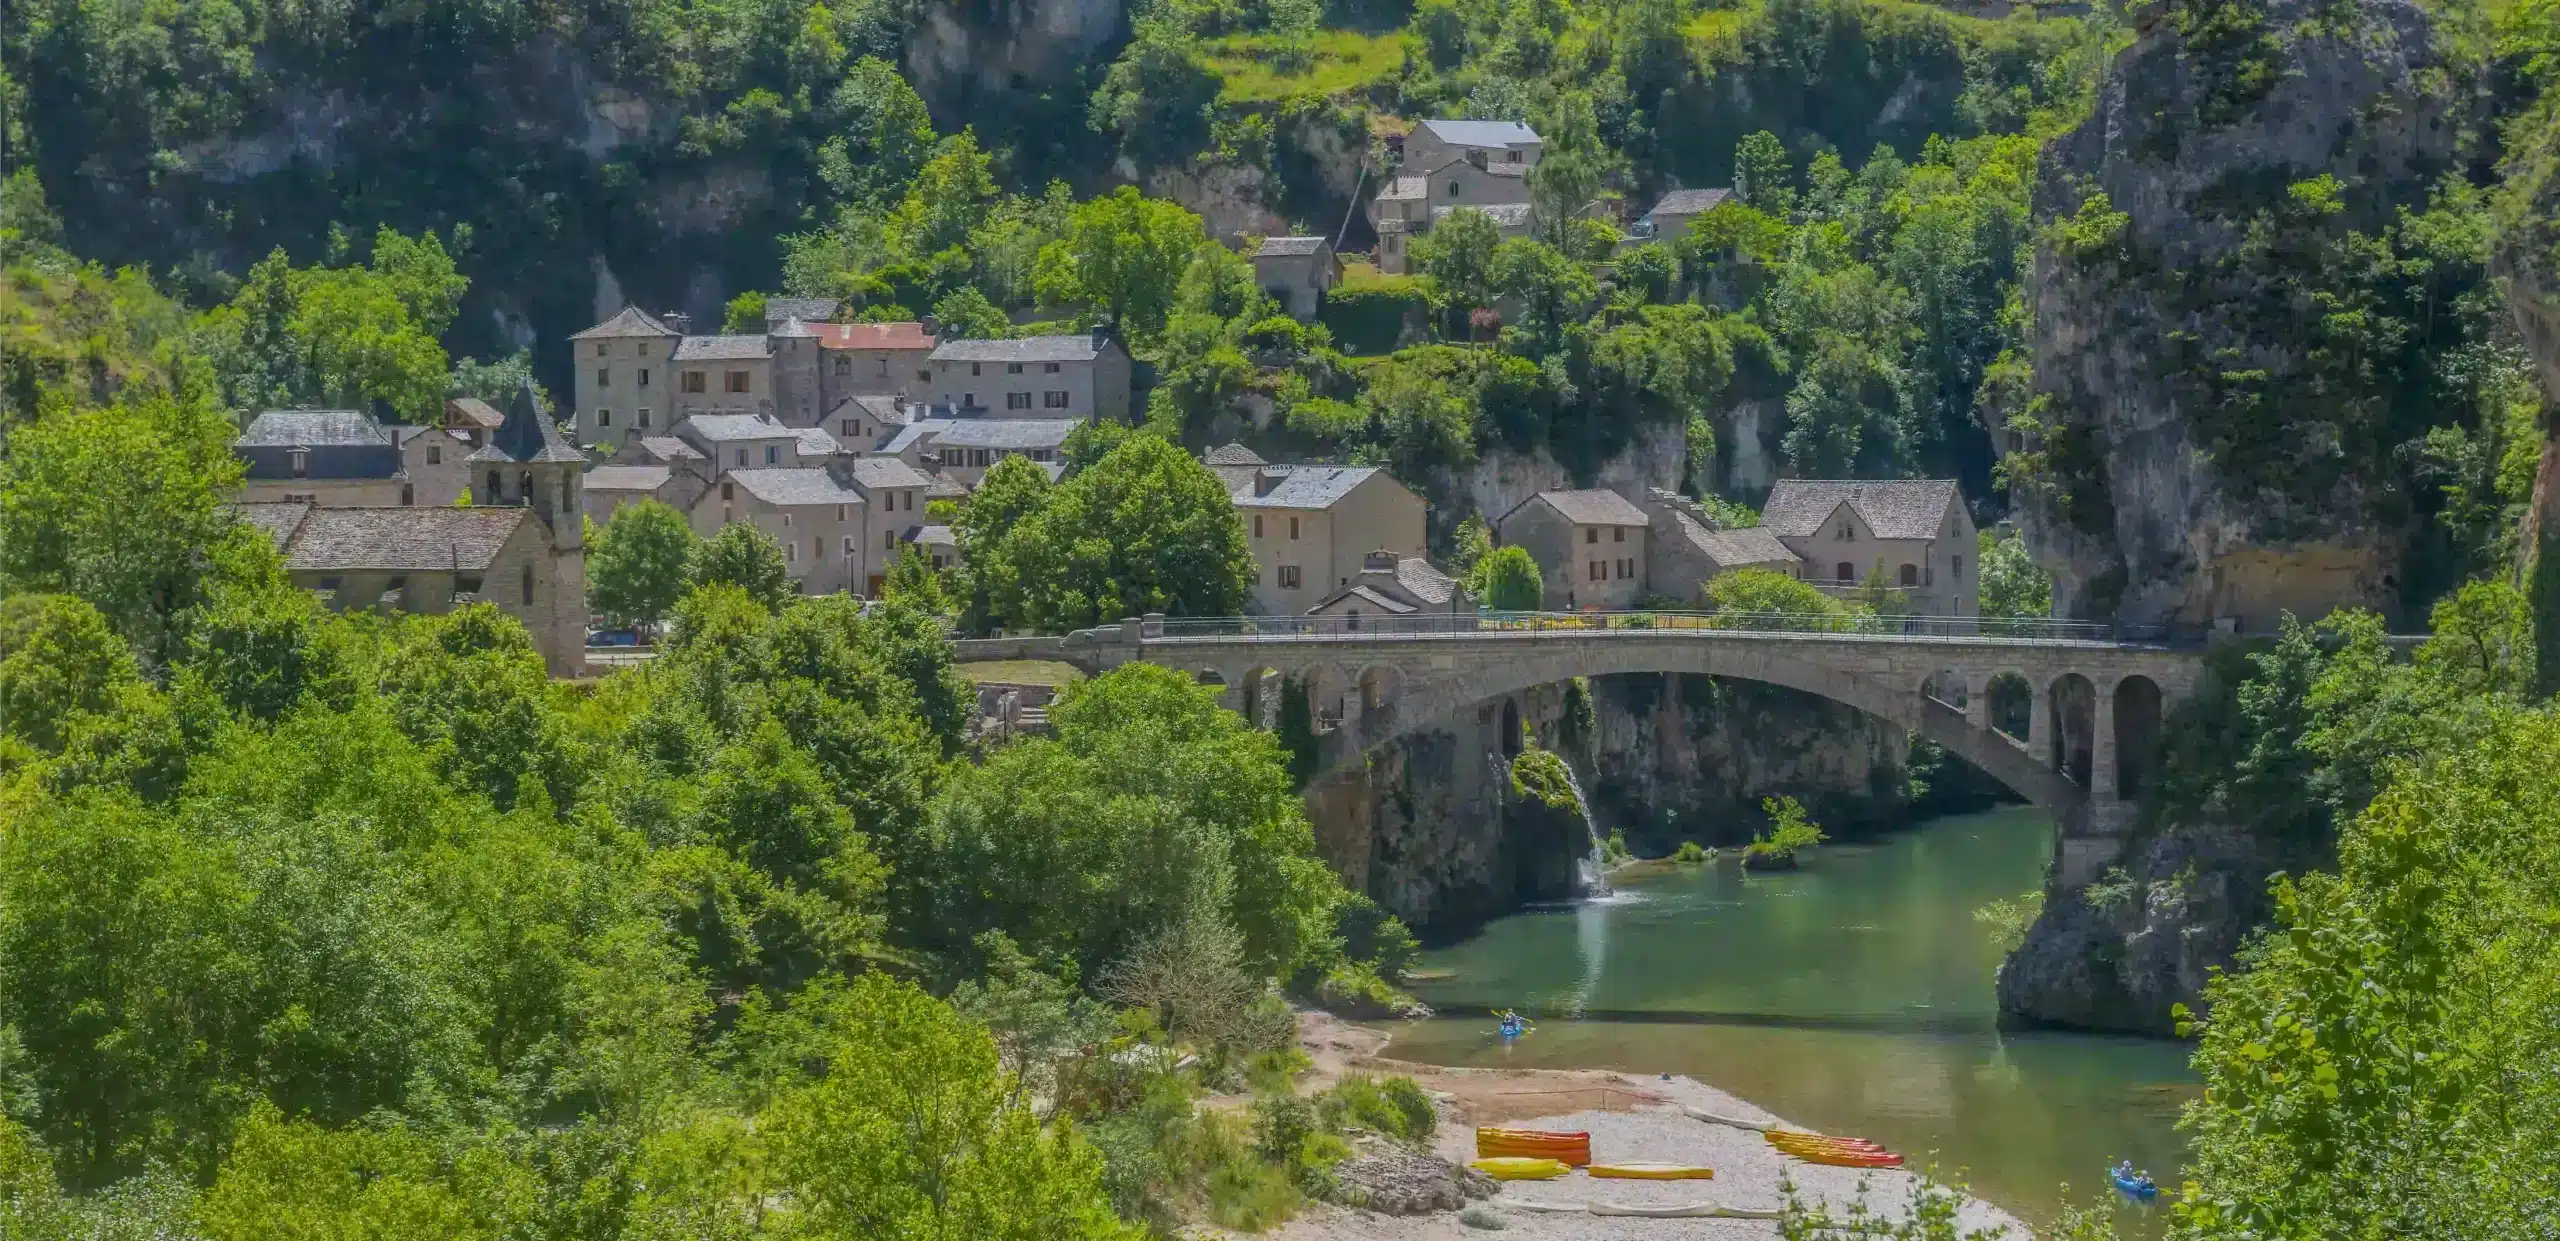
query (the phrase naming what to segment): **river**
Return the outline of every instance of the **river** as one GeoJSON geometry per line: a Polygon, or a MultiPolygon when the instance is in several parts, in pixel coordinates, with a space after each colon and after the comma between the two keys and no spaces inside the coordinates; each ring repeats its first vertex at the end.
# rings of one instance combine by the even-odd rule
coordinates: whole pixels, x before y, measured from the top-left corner
{"type": "MultiPolygon", "coordinates": [[[[2000,954],[1973,910],[2037,885],[2051,846],[2051,821],[2029,809],[1943,819],[1866,843],[1821,846],[1796,873],[1745,876],[1730,859],[1622,879],[1614,897],[1506,916],[1463,943],[1423,954],[1414,991],[1443,1015],[1397,1028],[1392,1055],[1425,1063],[1673,1072],[1693,1076],[1810,1127],[1874,1138],[1944,1171],[1959,1170],[1974,1192],[2039,1225],[2055,1217],[2064,1181],[2080,1202],[2099,1197],[2107,1164],[2128,1157],[2174,1186],[2184,1143],[2173,1127],[2181,1104],[2198,1092],[2182,1046],[2168,1042],[1997,1030],[1992,985],[2000,954]],[[1507,1005],[1541,1014],[1528,1036],[1503,1047],[1488,1012],[1507,1005]]],[[[2128,1238],[2157,1235],[2157,1213],[2127,1207],[2118,1221],[2128,1238]]]]}

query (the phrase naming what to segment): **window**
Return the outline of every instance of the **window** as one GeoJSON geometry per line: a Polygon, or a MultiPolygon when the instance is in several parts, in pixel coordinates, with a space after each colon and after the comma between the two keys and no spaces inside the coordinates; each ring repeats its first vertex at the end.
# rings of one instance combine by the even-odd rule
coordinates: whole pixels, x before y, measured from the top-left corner
{"type": "Polygon", "coordinates": [[[917,373],[917,379],[921,382],[931,380],[932,376],[930,371],[920,369],[917,373]]]}
{"type": "Polygon", "coordinates": [[[846,520],[846,506],[840,503],[835,506],[835,519],[839,522],[846,520]]]}
{"type": "Polygon", "coordinates": [[[970,374],[974,377],[982,375],[982,367],[980,363],[972,362],[970,365],[970,374]]]}
{"type": "Polygon", "coordinates": [[[1598,542],[1598,532],[1597,528],[1585,528],[1586,545],[1595,544],[1598,542]]]}
{"type": "Polygon", "coordinates": [[[1051,374],[1056,374],[1061,372],[1061,364],[1054,362],[1044,363],[1044,373],[1051,374]]]}
{"type": "Polygon", "coordinates": [[[529,505],[533,496],[532,477],[529,471],[520,472],[518,497],[520,502],[529,505]]]}
{"type": "Polygon", "coordinates": [[[534,602],[534,572],[531,565],[526,565],[520,569],[520,597],[522,605],[531,606],[534,602]]]}
{"type": "Polygon", "coordinates": [[[1008,375],[1018,375],[1024,372],[1023,364],[1019,363],[1008,363],[1006,369],[1008,375]]]}
{"type": "Polygon", "coordinates": [[[849,376],[851,368],[851,358],[839,356],[834,361],[834,373],[839,376],[849,376]]]}
{"type": "Polygon", "coordinates": [[[651,410],[644,407],[636,411],[636,426],[641,429],[647,429],[651,427],[651,410]]]}
{"type": "Polygon", "coordinates": [[[1043,392],[1043,404],[1045,408],[1066,410],[1070,405],[1070,392],[1063,390],[1048,390],[1043,392]]]}
{"type": "Polygon", "coordinates": [[[962,406],[965,408],[973,408],[978,407],[979,403],[975,393],[963,393],[962,406]]]}
{"type": "Polygon", "coordinates": [[[840,423],[840,433],[845,436],[856,436],[858,423],[854,420],[847,419],[840,423]]]}
{"type": "Polygon", "coordinates": [[[1836,569],[1836,580],[1843,583],[1854,582],[1853,566],[1849,561],[1838,562],[1836,569]]]}
{"type": "Polygon", "coordinates": [[[1299,518],[1293,515],[1289,521],[1289,538],[1295,540],[1300,537],[1299,518]]]}
{"type": "Polygon", "coordinates": [[[1626,538],[1626,529],[1623,527],[1615,527],[1613,530],[1613,542],[1623,543],[1626,538]]]}
{"type": "Polygon", "coordinates": [[[994,457],[993,450],[987,449],[973,450],[973,464],[979,466],[987,466],[992,464],[994,457]]]}
{"type": "Polygon", "coordinates": [[[877,376],[884,378],[889,374],[889,361],[885,356],[877,360],[877,376]]]}
{"type": "Polygon", "coordinates": [[[895,531],[885,531],[883,541],[885,551],[892,551],[896,550],[897,536],[895,531]]]}
{"type": "Polygon", "coordinates": [[[604,342],[598,342],[595,347],[595,356],[600,357],[608,356],[609,351],[609,344],[604,342]]]}
{"type": "Polygon", "coordinates": [[[405,575],[393,575],[386,581],[386,593],[394,593],[405,592],[407,584],[405,575]]]}
{"type": "Polygon", "coordinates": [[[489,472],[487,480],[488,486],[487,500],[493,503],[501,501],[503,497],[503,482],[501,473],[494,469],[489,472]]]}
{"type": "Polygon", "coordinates": [[[812,543],[812,556],[813,562],[823,561],[824,556],[824,547],[823,538],[813,536],[812,543]]]}
{"type": "Polygon", "coordinates": [[[284,502],[310,504],[316,503],[316,493],[285,493],[284,502]]]}
{"type": "Polygon", "coordinates": [[[612,425],[611,420],[611,413],[609,409],[598,409],[597,414],[597,427],[602,428],[608,428],[612,425]]]}
{"type": "Polygon", "coordinates": [[[744,370],[731,370],[725,373],[724,391],[733,394],[742,394],[751,392],[751,372],[744,370]]]}
{"type": "Polygon", "coordinates": [[[1028,411],[1032,406],[1032,394],[1028,392],[1010,392],[1006,394],[1006,405],[1009,410],[1019,409],[1028,411]]]}
{"type": "Polygon", "coordinates": [[[455,582],[455,590],[457,594],[465,594],[476,595],[482,590],[482,577],[475,575],[458,575],[455,582]]]}
{"type": "Polygon", "coordinates": [[[646,368],[640,368],[637,372],[637,386],[645,388],[649,386],[650,380],[650,371],[646,368]]]}
{"type": "Polygon", "coordinates": [[[794,523],[793,514],[788,511],[784,511],[781,515],[781,524],[786,528],[790,528],[794,523]]]}
{"type": "Polygon", "coordinates": [[[326,591],[336,591],[342,587],[343,579],[338,576],[323,576],[319,582],[319,589],[326,591]]]}
{"type": "Polygon", "coordinates": [[[1587,579],[1595,581],[1604,581],[1607,577],[1607,567],[1605,562],[1595,561],[1589,563],[1587,567],[1587,579]]]}
{"type": "Polygon", "coordinates": [[[1964,558],[1960,555],[1956,555],[1951,558],[1951,580],[1962,581],[1964,566],[1964,558]]]}
{"type": "Polygon", "coordinates": [[[610,373],[608,368],[598,368],[595,374],[595,386],[599,388],[609,387],[609,377],[610,373]]]}
{"type": "Polygon", "coordinates": [[[309,449],[297,447],[290,450],[289,454],[292,477],[303,478],[308,476],[309,449]]]}
{"type": "Polygon", "coordinates": [[[1298,589],[1301,584],[1300,567],[1292,565],[1282,565],[1277,568],[1277,584],[1280,589],[1298,589]]]}
{"type": "Polygon", "coordinates": [[[739,467],[745,467],[748,463],[748,450],[742,447],[735,450],[735,464],[739,467]]]}
{"type": "Polygon", "coordinates": [[[1507,150],[1505,153],[1505,163],[1518,163],[1522,161],[1522,153],[1516,150],[1507,150]]]}
{"type": "Polygon", "coordinates": [[[401,488],[401,505],[405,507],[414,506],[414,485],[404,483],[401,488]]]}
{"type": "Polygon", "coordinates": [[[1835,541],[1854,541],[1854,530],[1852,524],[1845,518],[1842,525],[1835,533],[1835,541]]]}
{"type": "Polygon", "coordinates": [[[706,393],[706,372],[699,370],[685,370],[680,377],[680,389],[683,393],[694,394],[706,393]]]}
{"type": "Polygon", "coordinates": [[[721,497],[724,502],[732,501],[734,497],[734,484],[724,481],[721,485],[721,497]]]}
{"type": "Polygon", "coordinates": [[[1905,588],[1916,587],[1919,583],[1919,574],[1917,566],[1909,563],[1903,563],[1899,569],[1899,585],[1905,588]]]}
{"type": "Polygon", "coordinates": [[[778,464],[778,446],[769,445],[764,448],[764,463],[769,466],[778,464]]]}
{"type": "Polygon", "coordinates": [[[797,564],[797,544],[795,539],[785,543],[786,556],[789,562],[797,564]]]}
{"type": "Polygon", "coordinates": [[[431,445],[427,449],[427,464],[432,465],[441,465],[441,446],[431,445]]]}
{"type": "Polygon", "coordinates": [[[1257,513],[1252,520],[1252,532],[1254,538],[1264,538],[1263,516],[1257,513]]]}
{"type": "Polygon", "coordinates": [[[1454,180],[1448,183],[1446,191],[1447,196],[1454,198],[1459,196],[1460,192],[1460,184],[1454,180]]]}

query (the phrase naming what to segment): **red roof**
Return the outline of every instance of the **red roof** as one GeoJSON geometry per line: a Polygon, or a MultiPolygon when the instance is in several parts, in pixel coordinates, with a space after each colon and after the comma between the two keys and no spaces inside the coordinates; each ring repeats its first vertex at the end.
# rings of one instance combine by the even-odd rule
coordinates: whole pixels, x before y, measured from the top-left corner
{"type": "Polygon", "coordinates": [[[935,338],[925,333],[920,322],[902,322],[838,324],[830,323],[808,325],[816,332],[821,347],[828,349],[932,350],[936,344],[935,338]]]}

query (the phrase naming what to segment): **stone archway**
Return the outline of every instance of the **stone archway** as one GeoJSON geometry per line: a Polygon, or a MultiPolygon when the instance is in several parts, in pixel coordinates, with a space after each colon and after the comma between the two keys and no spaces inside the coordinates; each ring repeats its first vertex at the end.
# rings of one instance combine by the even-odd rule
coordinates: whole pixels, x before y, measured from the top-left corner
{"type": "Polygon", "coordinates": [[[2159,748],[2163,718],[2162,691],[2148,676],[2130,675],[2117,682],[2113,695],[2112,714],[2118,798],[2134,800],[2143,792],[2153,772],[2159,748]]]}
{"type": "Polygon", "coordinates": [[[2093,771],[2097,703],[2095,687],[2087,677],[2073,671],[2056,678],[2048,688],[2048,717],[2054,724],[2051,738],[2034,741],[2050,766],[2080,788],[2090,788],[2093,771]]]}
{"type": "Polygon", "coordinates": [[[1990,678],[1983,692],[1987,700],[1987,720],[1992,729],[2021,746],[2029,745],[2035,740],[2032,735],[2036,690],[2024,676],[2014,671],[2003,671],[1990,678]]]}

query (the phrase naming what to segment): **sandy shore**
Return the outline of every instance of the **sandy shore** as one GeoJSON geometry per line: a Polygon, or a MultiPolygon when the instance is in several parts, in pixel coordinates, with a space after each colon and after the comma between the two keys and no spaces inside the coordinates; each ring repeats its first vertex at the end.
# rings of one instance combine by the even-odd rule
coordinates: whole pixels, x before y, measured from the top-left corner
{"type": "MultiPolygon", "coordinates": [[[[1716,1170],[1713,1180],[1682,1182],[1595,1180],[1579,1172],[1551,1181],[1506,1183],[1493,1203],[1507,1226],[1499,1235],[1529,1241],[1591,1241],[1774,1237],[1776,1222],[1726,1219],[1649,1219],[1532,1212],[1518,1203],[1669,1205],[1709,1201],[1736,1207],[1775,1208],[1782,1174],[1793,1181],[1802,1197],[1845,1209],[1865,1183],[1871,1208],[1899,1215],[1914,1179],[1909,1172],[1822,1167],[1784,1159],[1757,1132],[1690,1119],[1679,1110],[1686,1106],[1765,1123],[1782,1119],[1724,1092],[1686,1077],[1660,1078],[1601,1071],[1446,1068],[1392,1060],[1385,1034],[1312,1014],[1301,1023],[1318,1087],[1352,1071],[1408,1075],[1443,1100],[1442,1126],[1434,1145],[1439,1154],[1459,1163],[1473,1157],[1473,1128],[1483,1124],[1589,1131],[1596,1160],[1699,1163],[1716,1170]]],[[[1461,1224],[1454,1213],[1400,1219],[1316,1203],[1270,1236],[1285,1241],[1417,1241],[1494,1236],[1461,1224]]],[[[1960,1232],[2003,1226],[2019,1241],[2031,1235],[2021,1222],[1990,1204],[1973,1200],[1960,1213],[1960,1232]]]]}

